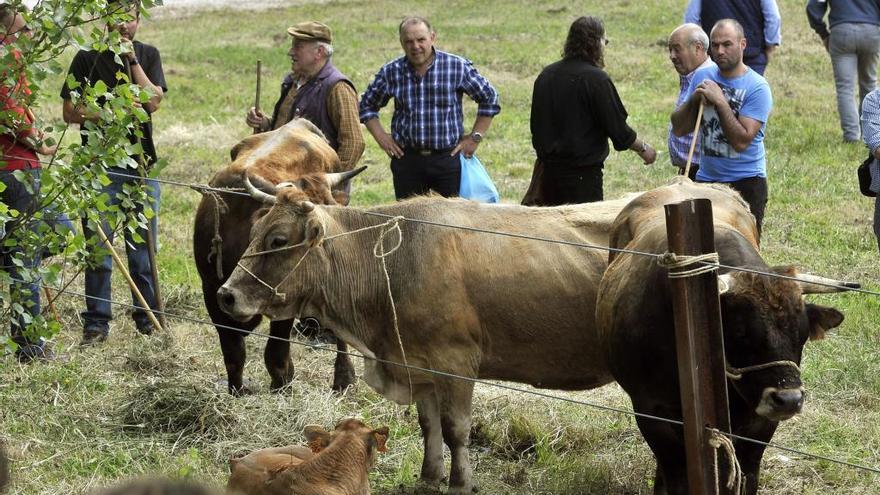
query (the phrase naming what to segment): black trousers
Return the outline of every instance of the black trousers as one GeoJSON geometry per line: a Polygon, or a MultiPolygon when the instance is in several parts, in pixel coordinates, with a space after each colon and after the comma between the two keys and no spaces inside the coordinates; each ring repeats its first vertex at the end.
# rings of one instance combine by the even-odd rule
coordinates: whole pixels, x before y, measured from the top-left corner
{"type": "Polygon", "coordinates": [[[461,164],[459,154],[449,155],[452,150],[441,151],[428,155],[424,155],[414,150],[405,149],[404,156],[400,158],[391,158],[391,168],[396,199],[401,200],[412,196],[426,194],[431,190],[445,197],[451,197],[458,196],[461,182],[461,164]]]}
{"type": "Polygon", "coordinates": [[[568,204],[575,204],[599,201],[603,201],[603,168],[599,166],[584,167],[573,170],[558,170],[551,166],[545,166],[542,181],[544,206],[554,206],[568,204]]]}
{"type": "Polygon", "coordinates": [[[755,216],[759,237],[762,231],[762,224],[768,199],[768,184],[766,178],[758,177],[752,177],[724,184],[726,184],[741,194],[743,198],[749,205],[751,212],[755,216]]]}

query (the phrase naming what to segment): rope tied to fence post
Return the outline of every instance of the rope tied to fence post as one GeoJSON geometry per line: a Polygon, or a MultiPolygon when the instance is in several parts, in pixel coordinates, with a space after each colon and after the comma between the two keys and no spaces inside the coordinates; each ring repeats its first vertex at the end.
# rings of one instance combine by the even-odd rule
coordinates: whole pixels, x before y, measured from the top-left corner
{"type": "Polygon", "coordinates": [[[728,475],[725,486],[735,494],[741,494],[743,475],[742,469],[735,455],[735,450],[731,440],[717,429],[709,428],[710,437],[708,440],[709,446],[713,448],[715,456],[714,471],[716,491],[715,494],[719,493],[720,480],[719,457],[719,451],[723,451],[727,458],[728,470],[728,475]]]}
{"type": "Polygon", "coordinates": [[[657,258],[657,263],[661,266],[665,267],[670,270],[668,274],[668,278],[685,278],[699,275],[717,270],[719,268],[708,263],[719,263],[719,257],[717,253],[709,253],[692,256],[680,255],[670,252],[665,252],[657,258]],[[673,272],[672,270],[686,267],[697,264],[701,266],[687,270],[673,272]]]}

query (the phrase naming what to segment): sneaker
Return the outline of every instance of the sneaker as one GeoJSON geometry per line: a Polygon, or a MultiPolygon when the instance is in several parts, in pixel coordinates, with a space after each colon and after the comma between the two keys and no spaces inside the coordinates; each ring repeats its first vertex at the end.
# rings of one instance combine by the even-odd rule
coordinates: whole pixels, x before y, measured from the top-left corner
{"type": "Polygon", "coordinates": [[[104,331],[96,329],[85,329],[83,333],[82,339],[79,345],[82,346],[93,346],[98,345],[104,342],[108,338],[108,333],[104,331]]]}
{"type": "Polygon", "coordinates": [[[55,359],[54,352],[46,345],[40,345],[33,344],[24,346],[18,348],[15,353],[16,357],[21,364],[28,364],[37,361],[51,361],[55,359]]]}

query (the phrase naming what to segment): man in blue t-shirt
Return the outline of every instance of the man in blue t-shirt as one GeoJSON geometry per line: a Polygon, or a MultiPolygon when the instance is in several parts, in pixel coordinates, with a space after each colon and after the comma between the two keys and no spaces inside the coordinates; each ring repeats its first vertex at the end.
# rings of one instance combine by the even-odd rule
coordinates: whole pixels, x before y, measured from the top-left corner
{"type": "Polygon", "coordinates": [[[710,34],[711,55],[717,66],[698,70],[691,81],[686,101],[671,116],[674,135],[680,136],[692,131],[702,101],[704,108],[700,129],[702,157],[696,178],[698,182],[719,182],[727,184],[739,192],[749,205],[760,234],[768,194],[764,140],[764,128],[772,108],[772,95],[766,80],[744,64],[742,55],[746,45],[743,29],[736,20],[724,19],[716,23],[710,34]]]}

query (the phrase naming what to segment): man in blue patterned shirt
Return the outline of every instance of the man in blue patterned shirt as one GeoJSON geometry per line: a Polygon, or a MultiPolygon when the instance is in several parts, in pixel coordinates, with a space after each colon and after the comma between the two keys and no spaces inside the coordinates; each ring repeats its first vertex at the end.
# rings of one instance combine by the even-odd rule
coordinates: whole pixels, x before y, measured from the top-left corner
{"type": "Polygon", "coordinates": [[[399,26],[399,37],[405,55],[384,65],[364,92],[359,107],[360,118],[383,151],[390,157],[395,193],[397,200],[433,191],[447,197],[458,195],[461,177],[460,153],[467,157],[473,155],[495,116],[500,112],[497,92],[487,80],[479,74],[469,60],[433,48],[436,35],[428,20],[421,17],[406,17],[399,26]],[[478,104],[477,117],[471,131],[465,134],[463,123],[462,96],[464,92],[478,104]],[[393,97],[395,102],[390,135],[384,129],[378,117],[379,110],[393,97]]]}

